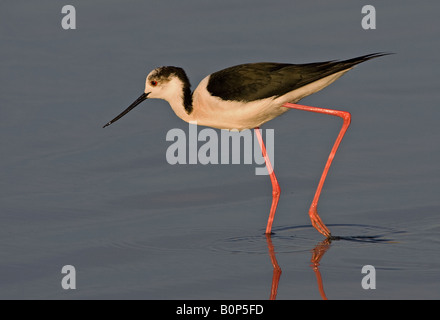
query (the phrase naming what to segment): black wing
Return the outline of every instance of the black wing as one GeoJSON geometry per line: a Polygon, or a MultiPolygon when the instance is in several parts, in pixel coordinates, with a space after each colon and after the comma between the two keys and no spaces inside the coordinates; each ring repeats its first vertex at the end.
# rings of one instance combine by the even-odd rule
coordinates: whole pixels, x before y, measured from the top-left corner
{"type": "Polygon", "coordinates": [[[304,64],[262,63],[257,63],[245,64],[232,67],[213,73],[210,78],[207,88],[211,95],[216,96],[224,100],[241,101],[253,101],[270,97],[278,97],[296,89],[330,75],[350,68],[360,63],[376,57],[387,55],[387,53],[376,53],[342,61],[332,61],[304,64]]]}

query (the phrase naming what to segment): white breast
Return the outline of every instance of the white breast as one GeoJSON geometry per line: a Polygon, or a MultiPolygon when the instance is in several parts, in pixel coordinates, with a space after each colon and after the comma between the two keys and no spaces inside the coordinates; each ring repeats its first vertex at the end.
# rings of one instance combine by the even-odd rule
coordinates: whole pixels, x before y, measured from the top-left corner
{"type": "Polygon", "coordinates": [[[289,110],[276,105],[273,98],[269,98],[251,102],[229,101],[222,100],[218,97],[211,96],[206,88],[209,80],[209,76],[200,82],[193,95],[194,118],[196,119],[198,125],[208,126],[221,129],[234,129],[241,130],[255,128],[289,110]]]}

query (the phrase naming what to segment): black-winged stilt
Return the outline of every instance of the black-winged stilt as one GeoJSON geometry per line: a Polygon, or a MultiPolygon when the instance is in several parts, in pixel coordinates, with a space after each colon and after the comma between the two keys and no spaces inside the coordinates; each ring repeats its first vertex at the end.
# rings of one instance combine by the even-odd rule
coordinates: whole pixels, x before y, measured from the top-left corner
{"type": "Polygon", "coordinates": [[[296,109],[337,116],[343,118],[343,124],[334,144],[324,169],[309,211],[309,215],[313,226],[326,237],[331,237],[330,232],[317,213],[317,207],[320,194],[330,166],[341,141],[350,124],[351,116],[349,112],[307,106],[295,104],[299,100],[328,86],[356,65],[365,61],[388,54],[389,53],[376,53],[342,61],[331,61],[303,64],[267,63],[253,63],[234,66],[214,73],[204,78],[192,93],[189,80],[183,69],[171,66],[159,67],[150,72],[146,79],[144,93],[119,115],[103,126],[108,126],[119,119],[147,98],[155,98],[167,100],[177,116],[187,122],[196,122],[200,125],[223,129],[255,129],[270,176],[273,190],[273,198],[265,234],[270,234],[275,213],[280,195],[280,188],[265,148],[259,127],[268,121],[286,112],[290,109],[296,109]]]}

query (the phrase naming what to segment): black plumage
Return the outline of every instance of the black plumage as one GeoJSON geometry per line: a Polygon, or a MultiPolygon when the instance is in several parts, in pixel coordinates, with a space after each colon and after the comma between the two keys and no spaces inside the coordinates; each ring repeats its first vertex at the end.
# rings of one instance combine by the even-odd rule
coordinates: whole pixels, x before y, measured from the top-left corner
{"type": "Polygon", "coordinates": [[[341,71],[349,69],[358,64],[370,59],[389,54],[387,53],[376,53],[341,61],[330,61],[314,63],[302,64],[268,63],[254,63],[238,65],[213,73],[210,77],[207,88],[210,94],[223,100],[248,102],[271,97],[278,97],[306,85],[323,78],[341,71]]]}

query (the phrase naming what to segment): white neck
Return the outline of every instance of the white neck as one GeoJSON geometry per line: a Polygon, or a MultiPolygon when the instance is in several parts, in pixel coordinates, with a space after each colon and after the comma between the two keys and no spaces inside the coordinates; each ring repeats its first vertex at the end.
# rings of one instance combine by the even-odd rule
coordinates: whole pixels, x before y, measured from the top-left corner
{"type": "Polygon", "coordinates": [[[194,116],[194,109],[189,115],[188,113],[184,106],[183,100],[183,96],[179,94],[179,95],[174,94],[171,98],[166,99],[177,116],[183,120],[187,122],[194,121],[196,120],[194,116]]]}
{"type": "Polygon", "coordinates": [[[194,111],[192,108],[191,93],[190,89],[189,84],[184,84],[181,80],[177,78],[172,78],[162,90],[156,93],[151,94],[152,98],[158,98],[166,100],[170,105],[178,117],[187,122],[195,121],[194,115],[194,111]],[[187,105],[187,109],[185,109],[185,101],[187,105]]]}

